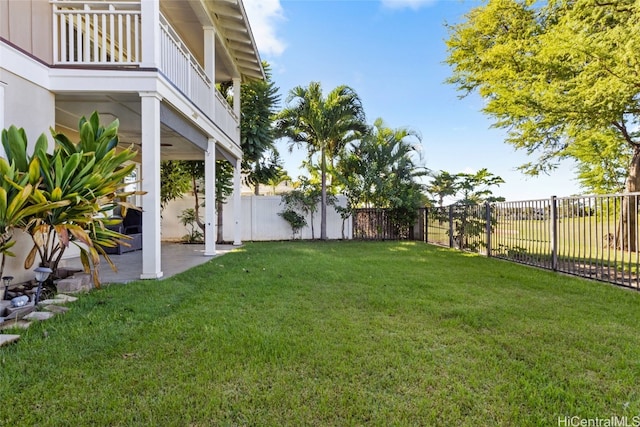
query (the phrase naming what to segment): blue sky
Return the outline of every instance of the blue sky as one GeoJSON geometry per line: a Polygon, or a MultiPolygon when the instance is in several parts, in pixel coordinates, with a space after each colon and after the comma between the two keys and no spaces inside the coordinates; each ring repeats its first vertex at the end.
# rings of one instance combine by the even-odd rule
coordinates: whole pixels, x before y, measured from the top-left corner
{"type": "MultiPolygon", "coordinates": [[[[290,89],[299,85],[306,86],[312,81],[320,81],[325,93],[342,83],[350,86],[360,95],[369,124],[380,116],[391,128],[408,127],[422,135],[423,164],[431,170],[445,170],[452,173],[473,172],[484,167],[507,182],[494,192],[511,200],[564,196],[580,193],[571,164],[564,164],[550,175],[534,178],[525,176],[515,168],[531,159],[504,142],[504,131],[490,128],[492,120],[480,112],[483,103],[476,95],[459,100],[456,88],[443,82],[452,72],[444,62],[447,55],[445,43],[447,32],[444,23],[459,23],[467,11],[480,5],[480,1],[399,0],[243,0],[262,59],[272,64],[274,82],[279,88],[284,102],[290,89]]],[[[279,146],[288,173],[295,178],[304,153],[296,151],[290,154],[285,143],[279,146]]]]}

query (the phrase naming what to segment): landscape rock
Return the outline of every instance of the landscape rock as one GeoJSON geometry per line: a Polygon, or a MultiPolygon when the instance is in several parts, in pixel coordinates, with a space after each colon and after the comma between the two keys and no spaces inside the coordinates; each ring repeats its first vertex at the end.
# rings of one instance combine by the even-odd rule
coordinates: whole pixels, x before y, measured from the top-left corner
{"type": "Polygon", "coordinates": [[[53,313],[62,314],[66,313],[69,309],[70,308],[56,305],[47,305],[43,307],[43,308],[48,311],[53,313]]]}
{"type": "Polygon", "coordinates": [[[12,320],[5,320],[5,322],[1,324],[0,325],[0,330],[10,329],[12,328],[27,329],[31,324],[31,322],[23,320],[18,320],[14,319],[12,320]]]}
{"type": "Polygon", "coordinates": [[[65,302],[73,302],[77,301],[78,298],[76,297],[70,296],[63,294],[57,294],[55,297],[56,300],[62,300],[65,302]]]}
{"type": "Polygon", "coordinates": [[[42,321],[47,320],[55,316],[55,313],[51,312],[41,311],[34,311],[23,317],[24,320],[33,320],[42,321]]]}
{"type": "Polygon", "coordinates": [[[83,287],[83,281],[81,278],[69,277],[69,278],[58,280],[56,284],[58,291],[72,293],[76,293],[88,290],[83,287]]]}
{"type": "Polygon", "coordinates": [[[18,340],[20,337],[20,335],[2,334],[0,334],[0,347],[14,342],[18,340]]]}
{"type": "Polygon", "coordinates": [[[15,319],[19,319],[30,313],[35,310],[35,306],[31,304],[26,306],[18,307],[7,307],[6,312],[5,320],[15,319]]]}

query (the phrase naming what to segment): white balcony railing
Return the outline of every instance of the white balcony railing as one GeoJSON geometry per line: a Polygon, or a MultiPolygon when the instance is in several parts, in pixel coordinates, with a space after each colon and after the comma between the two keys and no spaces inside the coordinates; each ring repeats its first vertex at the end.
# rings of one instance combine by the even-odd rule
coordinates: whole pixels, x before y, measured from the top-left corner
{"type": "MultiPolygon", "coordinates": [[[[139,66],[142,61],[142,17],[140,0],[103,1],[61,0],[52,0],[53,12],[53,53],[54,63],[59,65],[100,66],[139,66]]],[[[238,118],[224,98],[217,91],[212,89],[213,82],[164,16],[160,15],[160,69],[167,79],[199,108],[213,119],[227,135],[233,138],[238,127],[238,118]]]]}
{"type": "Polygon", "coordinates": [[[160,33],[161,69],[167,78],[179,89],[204,111],[209,112],[211,108],[211,82],[204,70],[198,63],[193,55],[175,31],[169,24],[162,14],[160,18],[161,31],[160,33]]]}
{"type": "Polygon", "coordinates": [[[53,8],[53,51],[54,63],[59,64],[94,65],[110,65],[139,64],[141,60],[141,14],[139,1],[124,1],[114,2],[62,0],[52,2],[53,8]]]}

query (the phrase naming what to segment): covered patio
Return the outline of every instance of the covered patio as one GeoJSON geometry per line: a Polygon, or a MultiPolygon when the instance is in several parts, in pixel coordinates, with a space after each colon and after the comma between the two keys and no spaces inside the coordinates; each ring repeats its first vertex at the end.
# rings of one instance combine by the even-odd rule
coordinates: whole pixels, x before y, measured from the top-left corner
{"type": "MultiPolygon", "coordinates": [[[[216,245],[216,256],[204,256],[205,250],[205,244],[190,244],[163,242],[161,250],[161,260],[164,274],[162,279],[168,278],[194,267],[207,262],[233,250],[239,246],[227,245],[216,245]]],[[[100,279],[103,284],[110,283],[126,283],[140,279],[142,268],[142,251],[138,250],[118,255],[110,255],[111,259],[117,267],[118,271],[114,272],[102,258],[99,268],[100,279]]],[[[64,260],[65,267],[81,269],[82,265],[79,257],[64,260]]]]}

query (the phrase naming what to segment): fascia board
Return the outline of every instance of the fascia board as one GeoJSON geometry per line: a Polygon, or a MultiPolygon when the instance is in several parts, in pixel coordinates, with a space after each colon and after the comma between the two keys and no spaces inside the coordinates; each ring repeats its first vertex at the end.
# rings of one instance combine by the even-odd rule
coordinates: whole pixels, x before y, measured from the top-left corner
{"type": "Polygon", "coordinates": [[[49,72],[49,67],[33,58],[19,51],[0,41],[0,56],[2,60],[0,67],[5,70],[20,77],[44,88],[48,90],[50,85],[49,72]]]}

